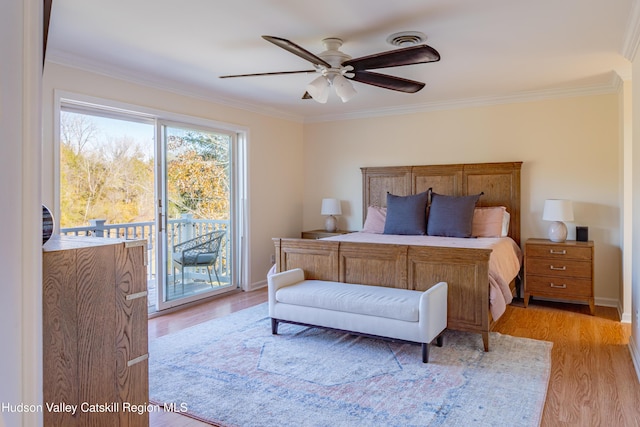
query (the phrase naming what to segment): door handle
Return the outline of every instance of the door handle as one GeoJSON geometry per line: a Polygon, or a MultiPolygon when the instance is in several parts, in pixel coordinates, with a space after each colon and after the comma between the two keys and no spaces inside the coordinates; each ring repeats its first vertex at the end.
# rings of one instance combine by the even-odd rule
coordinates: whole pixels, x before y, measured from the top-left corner
{"type": "Polygon", "coordinates": [[[158,231],[160,234],[163,230],[163,217],[164,219],[162,212],[162,199],[158,199],[158,231]]]}

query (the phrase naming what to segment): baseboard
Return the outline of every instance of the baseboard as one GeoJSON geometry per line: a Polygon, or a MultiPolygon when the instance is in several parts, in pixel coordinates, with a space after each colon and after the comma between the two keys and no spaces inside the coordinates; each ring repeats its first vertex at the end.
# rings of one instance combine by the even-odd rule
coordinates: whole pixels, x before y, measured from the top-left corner
{"type": "Polygon", "coordinates": [[[628,323],[628,324],[632,323],[632,318],[631,313],[624,313],[621,306],[619,304],[617,308],[621,324],[622,323],[628,323]]]}
{"type": "Polygon", "coordinates": [[[251,291],[263,288],[267,286],[267,280],[261,280],[263,281],[256,282],[249,284],[248,292],[249,291],[251,291]]]}
{"type": "Polygon", "coordinates": [[[620,302],[618,299],[606,298],[599,298],[597,297],[594,299],[595,305],[600,306],[611,307],[618,308],[618,311],[620,311],[620,302]]]}
{"type": "Polygon", "coordinates": [[[633,335],[631,335],[629,341],[629,348],[632,359],[635,369],[638,380],[640,383],[640,351],[638,345],[635,341],[633,335]]]}

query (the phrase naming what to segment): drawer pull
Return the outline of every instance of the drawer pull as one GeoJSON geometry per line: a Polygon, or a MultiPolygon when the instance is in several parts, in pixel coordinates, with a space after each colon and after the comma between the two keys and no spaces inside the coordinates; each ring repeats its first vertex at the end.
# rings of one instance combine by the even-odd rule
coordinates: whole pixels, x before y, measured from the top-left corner
{"type": "Polygon", "coordinates": [[[558,251],[551,249],[549,251],[550,254],[555,254],[564,255],[566,254],[566,250],[562,250],[558,251]]]}
{"type": "Polygon", "coordinates": [[[567,285],[565,284],[559,285],[553,284],[555,283],[550,283],[550,287],[553,288],[566,289],[567,287],[567,285]]]}
{"type": "Polygon", "coordinates": [[[550,265],[550,270],[561,271],[566,271],[566,266],[559,267],[555,267],[552,265],[550,265]]]}
{"type": "Polygon", "coordinates": [[[148,353],[130,360],[127,362],[127,366],[130,367],[136,364],[144,361],[148,359],[149,356],[148,353]]]}
{"type": "Polygon", "coordinates": [[[130,294],[126,295],[126,300],[133,300],[135,299],[144,297],[148,295],[148,291],[143,291],[138,293],[130,294]]]}

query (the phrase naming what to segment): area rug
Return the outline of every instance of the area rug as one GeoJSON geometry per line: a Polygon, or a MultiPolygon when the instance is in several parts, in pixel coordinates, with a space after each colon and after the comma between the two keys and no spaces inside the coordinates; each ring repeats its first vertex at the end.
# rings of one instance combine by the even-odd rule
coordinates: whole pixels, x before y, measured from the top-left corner
{"type": "Polygon", "coordinates": [[[442,348],[431,346],[429,364],[422,363],[420,346],[372,339],[319,329],[281,323],[278,335],[272,335],[266,303],[150,341],[149,366],[150,398],[156,404],[183,411],[185,415],[219,426],[350,426],[539,426],[545,400],[550,371],[551,343],[491,333],[490,340],[491,351],[483,352],[480,334],[446,331],[442,348]]]}

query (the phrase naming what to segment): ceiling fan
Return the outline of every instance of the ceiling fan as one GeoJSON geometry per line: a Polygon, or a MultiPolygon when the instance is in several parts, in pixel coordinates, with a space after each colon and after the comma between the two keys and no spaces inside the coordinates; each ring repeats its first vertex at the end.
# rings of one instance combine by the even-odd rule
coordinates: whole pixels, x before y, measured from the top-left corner
{"type": "Polygon", "coordinates": [[[315,68],[311,70],[287,71],[220,76],[220,78],[228,78],[273,75],[317,72],[321,74],[307,86],[303,99],[312,98],[321,103],[327,102],[331,86],[344,103],[357,94],[350,80],[383,88],[408,93],[416,93],[424,87],[425,83],[394,76],[373,72],[368,70],[440,61],[440,54],[430,46],[424,44],[387,51],[354,59],[339,50],[343,42],[340,38],[327,38],[323,40],[326,50],[316,55],[286,39],[266,35],[262,38],[312,63],[315,68]]]}

